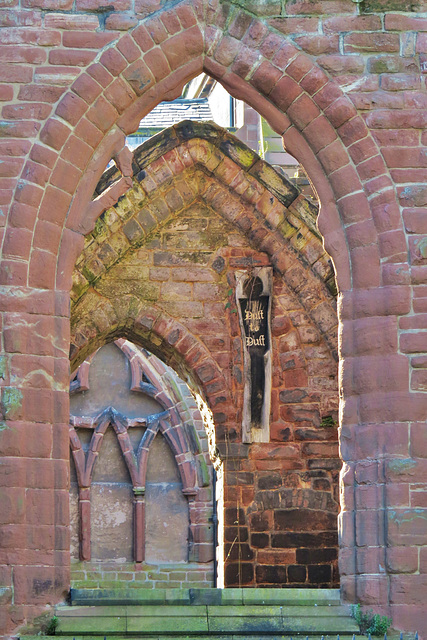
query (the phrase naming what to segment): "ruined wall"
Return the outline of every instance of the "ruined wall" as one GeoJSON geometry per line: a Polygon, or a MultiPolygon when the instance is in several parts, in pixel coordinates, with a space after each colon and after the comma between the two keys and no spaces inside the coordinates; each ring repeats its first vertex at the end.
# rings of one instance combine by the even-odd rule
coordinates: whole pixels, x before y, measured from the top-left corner
{"type": "MultiPolygon", "coordinates": [[[[125,323],[132,338],[147,347],[165,353],[154,338],[129,327],[148,304],[154,313],[174,320],[176,327],[184,327],[195,343],[202,342],[219,370],[227,388],[226,396],[217,384],[212,365],[199,364],[199,352],[190,359],[207,395],[216,427],[216,440],[224,465],[225,546],[219,552],[225,556],[225,586],[269,586],[312,585],[331,586],[338,583],[337,558],[338,475],[341,463],[338,458],[337,435],[338,402],[334,297],[320,276],[332,287],[331,266],[318,237],[310,228],[310,203],[294,192],[295,204],[288,208],[269,190],[269,180],[278,194],[294,188],[255,156],[220,128],[184,122],[149,141],[135,152],[134,186],[97,221],[94,231],[86,236],[84,251],[76,262],[71,319],[73,351],[86,353],[91,345],[123,330],[114,319],[126,309],[125,323]],[[288,233],[287,250],[295,271],[288,274],[289,284],[277,268],[273,272],[271,335],[272,366],[271,404],[269,443],[241,445],[244,377],[242,334],[239,324],[236,294],[237,278],[276,263],[267,253],[254,248],[264,235],[256,226],[256,216],[264,201],[268,201],[269,218],[288,233]],[[189,127],[196,127],[198,138],[191,138],[188,144],[179,140],[183,134],[190,135],[189,127]],[[307,307],[310,294],[313,306],[309,314],[307,307]],[[229,184],[225,200],[221,190],[229,184]],[[264,175],[263,185],[254,175],[264,175]],[[109,322],[104,321],[107,306],[109,322]]],[[[179,369],[172,347],[179,346],[180,330],[171,326],[168,339],[171,359],[179,369]]],[[[112,169],[102,179],[98,188],[101,197],[117,177],[112,169]]]]}
{"type": "MultiPolygon", "coordinates": [[[[2,479],[1,626],[7,633],[47,605],[65,597],[69,584],[68,482],[68,370],[70,277],[84,240],[101,211],[88,203],[110,158],[117,157],[122,174],[110,204],[129,189],[132,171],[123,149],[125,135],[135,130],[141,117],[159,101],[178,96],[185,81],[205,70],[236,96],[247,101],[263,115],[311,177],[322,205],[318,224],[336,268],[339,289],[341,430],[340,443],[344,467],[341,477],[340,566],[342,597],[392,612],[396,626],[425,633],[426,567],[425,528],[426,459],[425,222],[425,109],[426,25],[424,1],[345,0],[240,2],[112,1],[104,11],[88,1],[12,0],[1,7],[2,135],[1,147],[2,297],[1,423],[2,479]]],[[[160,343],[167,353],[165,331],[160,343]]]]}

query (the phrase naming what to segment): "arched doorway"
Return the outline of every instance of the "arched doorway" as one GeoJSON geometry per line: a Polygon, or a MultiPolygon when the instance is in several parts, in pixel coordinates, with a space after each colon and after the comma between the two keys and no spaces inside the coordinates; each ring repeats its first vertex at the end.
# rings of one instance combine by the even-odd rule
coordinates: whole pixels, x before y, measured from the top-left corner
{"type": "MultiPolygon", "coordinates": [[[[108,208],[85,239],[85,246],[73,272],[72,359],[77,364],[97,345],[122,334],[160,355],[197,388],[199,384],[213,413],[219,451],[224,464],[224,544],[225,586],[332,586],[338,583],[337,555],[338,474],[341,465],[337,447],[337,383],[336,322],[333,269],[315,226],[316,209],[292,184],[231,135],[214,125],[185,122],[152,138],[134,152],[134,185],[119,201],[108,208]],[[266,324],[263,353],[258,356],[246,347],[245,319],[252,294],[247,287],[254,277],[263,282],[266,324]],[[263,399],[268,398],[265,424],[259,425],[247,411],[253,397],[253,362],[266,369],[259,385],[263,399]],[[245,415],[250,427],[245,432],[245,415]]],[[[98,200],[114,189],[120,176],[114,167],[103,176],[96,191],[98,200]]]]}
{"type": "MultiPolygon", "coordinates": [[[[403,329],[402,351],[398,351],[398,318],[412,312],[409,270],[394,265],[407,265],[407,248],[393,184],[369,130],[335,81],[269,23],[256,19],[244,31],[252,30],[245,40],[231,26],[221,5],[202,7],[179,3],[179,30],[165,35],[156,15],[102,53],[90,73],[74,71],[79,76],[72,90],[64,95],[54,117],[30,129],[39,141],[33,146],[31,162],[19,165],[20,178],[12,215],[5,236],[5,283],[18,287],[7,302],[15,315],[5,318],[5,350],[15,354],[16,318],[27,312],[24,328],[49,360],[46,372],[49,387],[29,385],[23,373],[21,387],[4,392],[5,421],[24,416],[52,439],[55,432],[55,447],[42,449],[51,469],[67,459],[65,434],[68,420],[67,389],[67,323],[69,279],[86,230],[76,217],[88,215],[87,206],[96,183],[110,157],[117,154],[124,178],[115,189],[120,196],[129,185],[129,159],[123,151],[123,136],[114,123],[130,131],[144,111],[161,99],[175,96],[184,81],[204,68],[258,108],[285,138],[287,146],[303,163],[316,184],[322,204],[321,228],[336,266],[340,290],[339,309],[342,336],[346,351],[342,353],[342,451],[347,463],[342,479],[342,562],[348,573],[342,583],[345,598],[400,605],[392,599],[404,584],[418,584],[399,560],[393,561],[384,574],[386,543],[402,545],[409,532],[398,533],[408,520],[402,507],[390,526],[399,529],[389,541],[382,525],[391,515],[383,492],[374,490],[379,477],[381,485],[410,484],[398,464],[388,469],[383,457],[413,456],[408,437],[409,422],[425,419],[424,391],[415,381],[410,393],[408,357],[402,354],[418,347],[411,344],[410,329],[403,329]],[[78,182],[82,187],[74,198],[75,208],[70,210],[61,241],[56,231],[46,239],[41,230],[52,224],[62,229],[78,182]],[[379,343],[354,337],[369,335],[379,316],[384,332],[379,343]],[[372,425],[380,427],[374,448],[373,476],[363,473],[371,463],[372,425]],[[362,499],[368,484],[374,497],[366,509],[362,499]],[[43,344],[38,327],[59,342],[43,344]],[[16,229],[22,230],[23,248],[16,249],[16,229]],[[390,444],[387,434],[399,432],[399,444],[390,444]],[[100,128],[93,121],[101,111],[106,116],[100,128]],[[38,238],[33,245],[28,239],[37,227],[38,238]],[[342,218],[336,216],[334,192],[342,218]],[[55,368],[59,373],[54,383],[50,378],[55,368]],[[178,58],[167,46],[184,53],[178,58]],[[138,60],[147,52],[146,67],[138,60]],[[106,93],[93,109],[100,92],[106,93]],[[137,60],[129,76],[125,72],[137,60]],[[58,269],[56,258],[62,245],[58,269]],[[287,110],[291,124],[282,115],[287,110]],[[126,81],[134,92],[128,94],[126,81]]],[[[29,592],[31,603],[59,598],[68,583],[66,554],[58,553],[54,565],[35,564],[37,589],[17,579],[15,585],[22,603],[29,592]]],[[[53,517],[58,529],[57,542],[51,537],[50,548],[61,551],[66,548],[67,526],[59,512],[53,517]]],[[[65,501],[67,478],[59,473],[49,486],[60,504],[65,501]]],[[[43,517],[43,526],[50,527],[53,510],[52,498],[49,514],[43,517]]],[[[87,217],[88,229],[96,217],[96,205],[87,217]]],[[[424,515],[411,510],[411,517],[421,523],[424,515]]],[[[82,64],[88,66],[99,52],[95,51],[82,64]]],[[[30,434],[29,424],[18,427],[30,434]]],[[[245,10],[231,8],[246,18],[245,10]]],[[[18,513],[15,520],[22,525],[22,514],[18,513]]],[[[29,455],[25,464],[33,469],[29,455]]]]}

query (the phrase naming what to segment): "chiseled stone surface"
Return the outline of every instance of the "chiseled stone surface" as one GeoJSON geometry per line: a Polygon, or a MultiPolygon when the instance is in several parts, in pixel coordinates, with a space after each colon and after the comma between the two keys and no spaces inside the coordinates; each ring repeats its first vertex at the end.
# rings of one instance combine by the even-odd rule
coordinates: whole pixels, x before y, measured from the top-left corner
{"type": "MultiPolygon", "coordinates": [[[[427,140],[425,116],[426,25],[425,2],[326,0],[249,3],[197,0],[176,2],[113,0],[103,11],[92,1],[11,0],[1,10],[1,206],[2,263],[0,267],[2,348],[0,364],[2,481],[0,504],[2,531],[0,574],[3,588],[0,627],[6,635],[64,597],[69,587],[68,430],[69,408],[69,293],[74,266],[97,219],[134,185],[131,159],[124,149],[125,134],[136,130],[140,117],[160,101],[178,96],[184,83],[204,70],[260,112],[309,174],[321,202],[318,226],[335,266],[338,286],[340,427],[342,467],[340,486],[340,566],[342,598],[375,606],[383,613],[392,613],[395,627],[426,634],[425,539],[418,534],[425,515],[425,444],[427,343],[425,333],[426,294],[425,207],[427,200],[424,148],[427,140]],[[91,200],[101,174],[112,157],[120,169],[120,179],[98,198],[91,200]],[[408,563],[398,559],[401,548],[408,549],[408,563]]],[[[110,303],[102,302],[97,326],[75,336],[77,351],[101,345],[102,340],[130,330],[123,321],[125,310],[137,308],[140,335],[152,332],[161,355],[199,381],[208,398],[220,397],[229,386],[213,349],[187,331],[173,313],[166,318],[153,311],[152,299],[169,291],[145,279],[147,300],[141,308],[128,292],[129,307],[122,307],[122,320],[110,303]]],[[[261,254],[274,257],[274,267],[298,288],[308,271],[293,269],[273,232],[263,237],[270,207],[254,190],[252,198],[257,214],[241,231],[261,254]]],[[[241,473],[254,474],[251,464],[288,479],[286,455],[280,465],[267,454],[258,461],[249,456],[241,473]]],[[[254,499],[241,475],[231,499],[239,524],[254,499]]],[[[310,325],[335,332],[328,304],[310,306],[310,325]]],[[[230,461],[238,458],[238,419],[234,433],[213,404],[219,435],[229,432],[230,461]]],[[[178,304],[200,321],[201,301],[186,298],[188,288],[180,286],[178,304]]],[[[120,255],[138,229],[131,220],[112,248],[120,255]]],[[[228,186],[211,194],[217,212],[233,198],[228,186]]],[[[326,455],[309,442],[307,447],[317,469],[326,455]]],[[[102,294],[95,293],[86,311],[89,317],[102,294]]],[[[239,574],[252,581],[250,561],[239,574]]],[[[222,161],[215,154],[210,159],[209,172],[222,161]]],[[[293,423],[294,417],[279,411],[279,420],[293,423]]],[[[156,166],[160,182],[165,172],[161,162],[156,166]]],[[[273,440],[290,454],[296,450],[273,440]]],[[[307,289],[306,301],[319,295],[307,289]]]]}

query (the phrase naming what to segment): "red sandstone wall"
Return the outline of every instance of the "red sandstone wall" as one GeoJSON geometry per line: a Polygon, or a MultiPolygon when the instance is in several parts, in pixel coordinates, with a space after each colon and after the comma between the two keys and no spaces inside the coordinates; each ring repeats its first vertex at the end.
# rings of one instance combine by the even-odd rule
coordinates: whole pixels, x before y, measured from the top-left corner
{"type": "MultiPolygon", "coordinates": [[[[225,548],[219,552],[225,556],[225,586],[331,586],[338,583],[337,556],[338,473],[341,466],[337,444],[337,399],[336,322],[333,296],[301,258],[312,249],[315,268],[328,272],[319,240],[306,230],[293,236],[302,252],[294,255],[295,276],[302,279],[295,292],[280,273],[275,272],[272,301],[272,343],[273,363],[270,444],[241,445],[244,376],[242,341],[235,300],[236,272],[271,265],[269,254],[255,250],[241,227],[232,224],[199,198],[185,207],[180,195],[198,189],[202,195],[217,191],[225,175],[231,182],[239,169],[229,161],[215,162],[204,140],[191,141],[199,156],[204,151],[212,168],[210,173],[183,172],[177,157],[185,158],[186,147],[155,160],[142,171],[143,179],[99,219],[101,223],[85,240],[85,248],[73,273],[72,348],[75,359],[109,337],[122,315],[133,339],[149,350],[159,350],[158,337],[140,317],[148,305],[168,328],[167,341],[179,350],[184,328],[190,360],[211,406],[216,428],[216,441],[224,466],[225,548]],[[302,304],[297,293],[309,277],[316,286],[315,309],[323,310],[317,326],[302,304]],[[166,210],[170,212],[141,239],[138,225],[166,210]],[[122,237],[122,257],[110,265],[106,260],[122,237]],[[142,196],[142,187],[152,183],[151,197],[142,196]],[[203,361],[199,351],[203,344],[210,359],[203,361]],[[110,318],[117,318],[109,324],[104,321],[107,306],[110,318]],[[124,249],[125,235],[131,246],[124,249]]],[[[182,368],[175,355],[163,350],[163,355],[182,368]]],[[[230,192],[226,204],[228,209],[237,208],[230,192]]],[[[203,124],[200,135],[218,131],[203,124]]],[[[266,199],[259,183],[259,201],[266,199]]]]}
{"type": "Polygon", "coordinates": [[[10,0],[0,9],[2,102],[1,179],[2,256],[2,421],[1,567],[2,593],[1,628],[9,632],[46,604],[62,597],[69,585],[68,494],[68,294],[71,271],[82,246],[80,222],[97,180],[111,157],[119,152],[124,140],[115,122],[127,132],[134,130],[140,117],[159,100],[177,95],[183,82],[204,67],[230,90],[256,107],[283,136],[288,150],[302,163],[316,186],[322,205],[319,225],[335,263],[341,295],[339,300],[342,411],[341,452],[343,459],[340,571],[343,596],[392,611],[396,626],[425,633],[424,605],[427,592],[425,534],[426,441],[425,238],[425,115],[426,23],[424,2],[365,0],[358,16],[358,5],[348,0],[269,2],[261,7],[266,19],[259,21],[259,2],[245,2],[246,13],[227,3],[183,2],[167,13],[168,3],[119,0],[104,12],[87,0],[55,2],[48,0],[10,0]],[[131,32],[161,4],[165,10],[131,32]],[[66,214],[78,186],[76,207],[66,214]]]}

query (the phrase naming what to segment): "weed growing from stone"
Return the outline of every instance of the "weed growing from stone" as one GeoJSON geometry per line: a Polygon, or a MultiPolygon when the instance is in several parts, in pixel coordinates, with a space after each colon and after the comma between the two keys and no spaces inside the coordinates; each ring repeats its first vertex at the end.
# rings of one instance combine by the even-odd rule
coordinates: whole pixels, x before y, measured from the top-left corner
{"type": "Polygon", "coordinates": [[[359,624],[361,633],[370,634],[374,636],[382,636],[387,632],[392,623],[391,618],[377,614],[379,613],[374,614],[372,610],[371,610],[364,614],[361,610],[361,605],[357,604],[353,608],[352,614],[357,623],[359,624]]]}
{"type": "Polygon", "coordinates": [[[43,630],[44,635],[48,636],[52,636],[56,635],[56,631],[58,623],[58,618],[57,616],[53,616],[47,623],[44,629],[43,630]]]}

